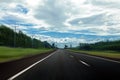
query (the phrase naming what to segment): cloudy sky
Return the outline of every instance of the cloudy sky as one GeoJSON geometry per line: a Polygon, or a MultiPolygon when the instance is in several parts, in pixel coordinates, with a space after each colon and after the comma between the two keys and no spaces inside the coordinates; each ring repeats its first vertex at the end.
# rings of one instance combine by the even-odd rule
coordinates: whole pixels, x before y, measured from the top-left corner
{"type": "Polygon", "coordinates": [[[78,43],[84,43],[88,42],[91,43],[104,40],[115,40],[120,39],[120,1],[118,0],[0,0],[0,24],[3,24],[8,26],[14,29],[14,26],[17,26],[17,30],[21,30],[26,34],[30,36],[34,36],[34,37],[43,41],[47,41],[51,43],[55,42],[60,47],[61,47],[65,44],[72,44],[73,46],[77,46],[78,43]]]}

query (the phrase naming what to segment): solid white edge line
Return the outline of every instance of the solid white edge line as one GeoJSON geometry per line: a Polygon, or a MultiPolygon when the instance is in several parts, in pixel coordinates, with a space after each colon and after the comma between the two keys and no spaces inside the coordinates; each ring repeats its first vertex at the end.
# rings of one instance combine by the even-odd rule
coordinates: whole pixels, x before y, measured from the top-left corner
{"type": "Polygon", "coordinates": [[[79,60],[80,62],[89,67],[90,65],[83,61],[79,60]]]}
{"type": "Polygon", "coordinates": [[[48,58],[54,54],[56,53],[54,52],[44,58],[36,62],[23,70],[13,76],[6,80],[12,80],[19,76],[25,72],[39,63],[43,61],[48,58]]]}
{"type": "Polygon", "coordinates": [[[107,61],[118,63],[120,63],[120,61],[118,61],[110,59],[100,57],[89,55],[90,56],[86,55],[89,57],[91,57],[101,59],[107,61]]]}
{"type": "MultiPolygon", "coordinates": [[[[101,55],[101,57],[94,55],[87,54],[89,55],[85,54],[81,54],[89,57],[90,57],[99,59],[111,62],[119,63],[120,65],[120,61],[112,60],[113,59],[103,58],[101,55]]],[[[77,52],[76,54],[78,54],[77,52]]]]}

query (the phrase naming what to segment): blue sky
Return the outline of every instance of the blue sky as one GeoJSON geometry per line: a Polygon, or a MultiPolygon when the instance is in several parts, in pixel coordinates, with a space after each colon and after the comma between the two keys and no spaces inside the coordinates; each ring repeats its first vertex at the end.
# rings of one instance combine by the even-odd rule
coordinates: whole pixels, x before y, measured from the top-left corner
{"type": "Polygon", "coordinates": [[[120,14],[119,16],[120,10],[120,1],[118,0],[0,0],[0,24],[3,24],[9,26],[9,27],[14,29],[14,26],[17,26],[17,30],[21,30],[26,34],[30,36],[34,36],[34,37],[43,41],[47,41],[50,43],[54,43],[54,42],[59,46],[57,47],[62,47],[66,44],[76,46],[80,43],[92,43],[100,41],[109,40],[115,40],[120,39],[120,14]]]}

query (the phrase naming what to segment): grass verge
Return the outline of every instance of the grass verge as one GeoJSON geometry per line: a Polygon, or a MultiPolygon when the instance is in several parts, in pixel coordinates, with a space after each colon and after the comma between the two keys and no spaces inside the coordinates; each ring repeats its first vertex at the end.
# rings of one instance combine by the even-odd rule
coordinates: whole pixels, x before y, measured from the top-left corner
{"type": "Polygon", "coordinates": [[[78,52],[79,54],[79,52],[88,54],[98,56],[109,58],[113,59],[120,60],[120,52],[116,51],[89,51],[77,50],[69,50],[71,51],[78,52]]]}
{"type": "Polygon", "coordinates": [[[17,59],[23,58],[23,57],[37,54],[48,52],[54,50],[52,49],[44,49],[46,48],[38,49],[24,48],[16,48],[4,47],[0,47],[0,62],[4,62],[17,59]]]}

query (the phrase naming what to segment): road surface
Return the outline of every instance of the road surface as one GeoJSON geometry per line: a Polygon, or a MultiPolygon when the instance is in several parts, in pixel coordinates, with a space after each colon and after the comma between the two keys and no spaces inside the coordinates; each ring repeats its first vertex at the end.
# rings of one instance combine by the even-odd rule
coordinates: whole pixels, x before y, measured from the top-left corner
{"type": "Polygon", "coordinates": [[[120,80],[120,62],[108,59],[98,57],[82,54],[80,54],[72,52],[65,50],[59,49],[43,59],[37,62],[25,69],[18,73],[13,76],[12,76],[7,80],[120,80]]]}

